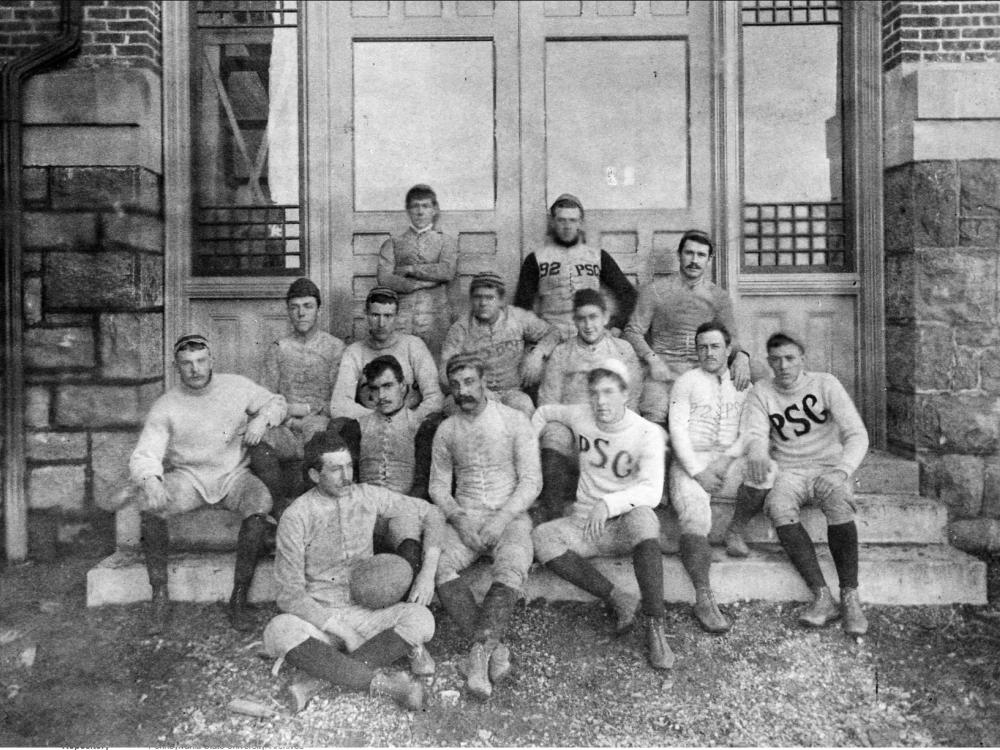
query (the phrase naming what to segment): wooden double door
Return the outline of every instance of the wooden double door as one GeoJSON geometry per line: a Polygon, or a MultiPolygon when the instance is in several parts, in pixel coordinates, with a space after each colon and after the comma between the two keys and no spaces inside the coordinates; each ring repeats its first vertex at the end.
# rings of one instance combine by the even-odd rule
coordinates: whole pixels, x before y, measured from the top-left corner
{"type": "MultiPolygon", "coordinates": [[[[783,326],[815,337],[809,366],[835,371],[852,391],[857,387],[857,276],[839,274],[835,283],[814,276],[797,282],[791,275],[740,277],[739,67],[733,64],[739,4],[723,2],[510,2],[390,0],[386,2],[299,3],[300,101],[303,267],[324,293],[325,322],[333,334],[350,339],[364,334],[363,300],[374,284],[378,249],[387,237],[406,228],[403,194],[415,182],[434,186],[442,208],[440,227],[458,237],[460,256],[456,298],[461,304],[473,274],[487,269],[499,272],[513,291],[522,259],[545,240],[547,206],[562,192],[577,194],[586,208],[587,240],[610,252],[635,284],[675,270],[677,238],[688,228],[708,229],[719,241],[714,276],[741,300],[740,334],[759,357],[768,334],[783,326]]],[[[265,344],[286,332],[283,299],[289,276],[189,277],[185,281],[183,316],[190,326],[209,331],[217,343],[217,367],[257,377],[265,344]]]]}

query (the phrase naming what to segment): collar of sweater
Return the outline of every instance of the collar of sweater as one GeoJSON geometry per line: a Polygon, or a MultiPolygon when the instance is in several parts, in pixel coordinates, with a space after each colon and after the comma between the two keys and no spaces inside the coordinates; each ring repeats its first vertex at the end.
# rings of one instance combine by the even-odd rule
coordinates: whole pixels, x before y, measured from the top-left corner
{"type": "Polygon", "coordinates": [[[421,229],[416,227],[411,223],[409,229],[419,236],[425,234],[434,230],[434,225],[433,223],[421,229]]]}
{"type": "Polygon", "coordinates": [[[192,388],[188,386],[181,381],[178,381],[177,385],[180,392],[185,395],[195,397],[206,397],[214,392],[217,381],[214,372],[210,377],[209,381],[204,387],[198,388],[192,388]]]}

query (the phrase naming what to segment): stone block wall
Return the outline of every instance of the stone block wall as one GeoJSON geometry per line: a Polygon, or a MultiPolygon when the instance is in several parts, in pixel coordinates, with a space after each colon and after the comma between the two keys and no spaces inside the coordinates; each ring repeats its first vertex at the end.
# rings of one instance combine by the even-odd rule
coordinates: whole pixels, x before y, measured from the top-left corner
{"type": "Polygon", "coordinates": [[[1000,3],[892,2],[883,4],[885,118],[885,271],[886,285],[887,423],[891,447],[916,457],[921,467],[921,494],[941,499],[949,508],[951,541],[969,551],[1000,551],[1000,225],[1000,3]]]}
{"type": "Polygon", "coordinates": [[[148,407],[163,390],[163,317],[164,261],[159,3],[152,2],[85,2],[81,54],[60,70],[48,71],[29,80],[23,93],[22,246],[27,492],[31,530],[57,528],[59,541],[68,541],[83,530],[99,531],[87,538],[113,544],[114,517],[95,507],[95,499],[113,492],[127,477],[127,461],[148,407]]]}

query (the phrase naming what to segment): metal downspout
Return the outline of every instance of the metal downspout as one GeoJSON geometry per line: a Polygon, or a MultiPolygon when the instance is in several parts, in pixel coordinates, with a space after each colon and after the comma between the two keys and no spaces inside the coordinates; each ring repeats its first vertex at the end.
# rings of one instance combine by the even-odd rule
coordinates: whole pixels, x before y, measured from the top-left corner
{"type": "Polygon", "coordinates": [[[60,33],[53,41],[25,55],[10,60],[0,70],[0,175],[2,179],[2,198],[0,206],[0,247],[4,317],[2,336],[3,364],[3,491],[6,558],[10,561],[22,561],[27,557],[28,549],[24,424],[25,394],[23,364],[21,211],[21,96],[23,83],[33,75],[72,56],[79,49],[82,23],[82,0],[60,0],[60,33]]]}

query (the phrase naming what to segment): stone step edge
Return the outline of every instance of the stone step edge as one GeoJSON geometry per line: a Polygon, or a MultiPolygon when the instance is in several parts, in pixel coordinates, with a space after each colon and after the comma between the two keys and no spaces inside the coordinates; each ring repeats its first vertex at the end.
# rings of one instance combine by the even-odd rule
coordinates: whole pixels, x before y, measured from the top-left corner
{"type": "MultiPolygon", "coordinates": [[[[986,563],[946,545],[862,545],[859,556],[862,599],[868,603],[893,605],[986,604],[986,563]]],[[[743,559],[728,558],[722,550],[713,549],[712,581],[717,598],[722,603],[753,600],[778,601],[807,601],[811,595],[780,549],[770,546],[753,549],[750,557],[743,559]]],[[[191,601],[223,601],[228,597],[232,579],[233,554],[217,553],[197,555],[176,555],[171,558],[171,583],[175,599],[191,601]],[[187,590],[198,585],[198,596],[189,596],[187,590]]],[[[141,558],[132,552],[117,552],[90,570],[87,576],[87,606],[137,602],[149,599],[150,590],[141,558]]],[[[585,601],[593,598],[535,564],[525,588],[528,599],[585,601]]],[[[664,555],[664,599],[669,602],[692,602],[695,595],[680,560],[676,556],[664,555]]],[[[634,592],[637,588],[628,558],[597,558],[595,563],[612,581],[634,592]]],[[[250,595],[252,602],[273,600],[273,562],[267,559],[260,564],[250,595]]],[[[817,545],[818,556],[827,581],[836,595],[838,587],[834,565],[826,545],[817,545]]],[[[482,595],[487,585],[487,566],[481,564],[469,573],[470,582],[482,595]]]]}

